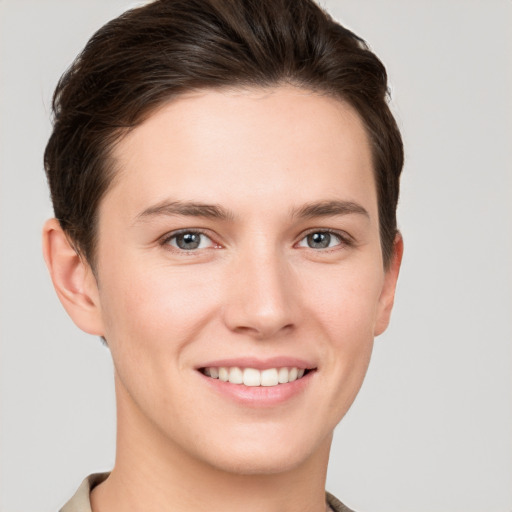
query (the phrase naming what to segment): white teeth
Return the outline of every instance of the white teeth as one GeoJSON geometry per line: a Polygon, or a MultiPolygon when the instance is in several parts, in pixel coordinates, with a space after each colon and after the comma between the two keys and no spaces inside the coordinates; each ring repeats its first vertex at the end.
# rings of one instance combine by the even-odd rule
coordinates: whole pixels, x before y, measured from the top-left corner
{"type": "Polygon", "coordinates": [[[280,384],[289,382],[289,372],[288,368],[284,367],[282,368],[280,368],[278,372],[278,381],[280,384]]]}
{"type": "Polygon", "coordinates": [[[272,369],[267,369],[262,371],[261,374],[261,385],[264,386],[276,386],[278,383],[278,370],[274,368],[272,369]]]}
{"type": "Polygon", "coordinates": [[[243,382],[243,373],[241,369],[237,367],[231,367],[229,370],[229,382],[233,384],[242,384],[243,382]]]}
{"type": "Polygon", "coordinates": [[[294,381],[303,377],[305,373],[305,368],[290,367],[286,367],[266,369],[261,371],[253,368],[227,367],[209,367],[203,369],[203,373],[209,377],[234,384],[241,384],[251,387],[264,386],[269,387],[294,381]]]}
{"type": "Polygon", "coordinates": [[[260,386],[261,382],[261,372],[256,369],[250,368],[246,368],[243,372],[243,384],[246,386],[260,386]]]}

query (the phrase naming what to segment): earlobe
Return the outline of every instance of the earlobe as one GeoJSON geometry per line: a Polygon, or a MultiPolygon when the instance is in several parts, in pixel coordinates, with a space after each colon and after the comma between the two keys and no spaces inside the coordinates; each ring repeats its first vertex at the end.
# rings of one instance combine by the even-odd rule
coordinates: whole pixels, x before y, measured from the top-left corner
{"type": "Polygon", "coordinates": [[[401,264],[404,248],[403,239],[400,233],[397,233],[394,240],[392,257],[389,266],[386,270],[384,280],[382,291],[379,300],[376,323],[375,324],[374,335],[377,336],[381,334],[385,331],[389,324],[392,308],[393,308],[396,286],[401,264]]]}
{"type": "Polygon", "coordinates": [[[43,254],[56,292],[62,304],[73,321],[79,328],[88,333],[100,336],[104,335],[98,289],[96,279],[88,263],[76,251],[70,243],[58,220],[54,218],[48,220],[43,227],[42,239],[43,243],[43,254]]]}

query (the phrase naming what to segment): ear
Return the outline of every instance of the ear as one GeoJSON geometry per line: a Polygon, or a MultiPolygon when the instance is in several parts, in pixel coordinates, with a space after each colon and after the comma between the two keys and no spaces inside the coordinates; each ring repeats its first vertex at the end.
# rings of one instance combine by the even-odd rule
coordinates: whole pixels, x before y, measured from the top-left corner
{"type": "Polygon", "coordinates": [[[375,337],[382,334],[388,326],[394,302],[395,291],[403,254],[404,246],[401,234],[397,232],[393,245],[393,251],[390,263],[385,273],[383,286],[379,300],[376,322],[374,332],[375,337]]]}
{"type": "Polygon", "coordinates": [[[97,282],[90,266],[74,249],[57,219],[48,219],[43,228],[42,238],[43,244],[43,254],[55,289],[62,304],[73,321],[79,328],[88,333],[101,336],[104,334],[97,282]]]}

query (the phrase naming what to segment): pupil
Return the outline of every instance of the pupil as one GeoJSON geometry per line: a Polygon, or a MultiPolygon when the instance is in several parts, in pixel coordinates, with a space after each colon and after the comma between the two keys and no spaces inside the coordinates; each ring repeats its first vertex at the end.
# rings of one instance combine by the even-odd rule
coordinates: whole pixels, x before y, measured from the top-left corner
{"type": "Polygon", "coordinates": [[[308,236],[309,240],[309,246],[312,248],[326,248],[329,246],[331,237],[329,233],[314,233],[308,236]]]}
{"type": "Polygon", "coordinates": [[[176,241],[178,246],[182,249],[194,249],[198,247],[200,243],[200,234],[194,233],[186,233],[177,237],[176,241]]]}

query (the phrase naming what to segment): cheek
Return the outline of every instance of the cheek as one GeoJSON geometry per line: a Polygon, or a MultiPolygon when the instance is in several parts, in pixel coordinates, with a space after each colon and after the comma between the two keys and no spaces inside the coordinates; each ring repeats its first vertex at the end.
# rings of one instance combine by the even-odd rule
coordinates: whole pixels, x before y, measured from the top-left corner
{"type": "Polygon", "coordinates": [[[116,357],[130,355],[135,358],[152,358],[156,363],[179,353],[182,347],[188,343],[211,317],[217,300],[213,292],[214,287],[205,285],[204,281],[196,276],[193,280],[189,271],[178,271],[164,267],[150,267],[146,265],[133,265],[121,264],[117,267],[123,269],[123,273],[112,269],[105,281],[101,298],[102,309],[106,327],[106,337],[116,357]]]}
{"type": "Polygon", "coordinates": [[[307,294],[304,286],[304,296],[309,298],[309,309],[314,310],[321,323],[329,334],[329,338],[344,346],[354,343],[359,339],[373,338],[373,333],[383,281],[384,274],[377,265],[361,265],[354,268],[340,268],[335,271],[328,267],[321,273],[317,272],[314,280],[315,286],[310,288],[307,294]]]}
{"type": "Polygon", "coordinates": [[[181,389],[179,379],[190,347],[212,317],[216,302],[209,286],[201,287],[199,275],[190,280],[190,270],[180,272],[172,271],[168,268],[133,265],[131,270],[128,264],[117,267],[123,269],[123,273],[112,269],[105,281],[102,303],[104,316],[106,320],[106,338],[109,345],[120,385],[148,417],[155,415],[155,411],[168,411],[168,416],[164,415],[158,420],[164,423],[179,412],[180,401],[176,402],[176,394],[169,391],[181,389]]]}
{"type": "Polygon", "coordinates": [[[317,287],[316,292],[310,295],[310,311],[314,311],[317,326],[321,331],[321,338],[327,341],[323,345],[323,359],[326,363],[329,376],[334,374],[338,386],[346,391],[347,399],[355,396],[362,382],[368,366],[373,346],[374,330],[378,309],[379,299],[383,281],[383,273],[377,265],[360,267],[351,271],[340,271],[336,274],[325,275],[322,293],[317,287]]]}

